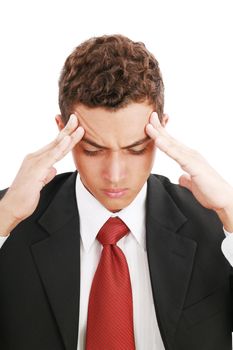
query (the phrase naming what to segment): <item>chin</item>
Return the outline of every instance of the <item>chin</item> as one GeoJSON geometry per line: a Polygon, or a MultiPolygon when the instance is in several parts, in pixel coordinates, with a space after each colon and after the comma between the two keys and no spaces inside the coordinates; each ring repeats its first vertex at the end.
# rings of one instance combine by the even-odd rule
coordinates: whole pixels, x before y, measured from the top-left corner
{"type": "Polygon", "coordinates": [[[123,208],[121,209],[107,209],[110,211],[114,213],[121,211],[123,208]]]}
{"type": "Polygon", "coordinates": [[[103,206],[109,211],[113,212],[113,213],[121,211],[126,205],[122,206],[124,205],[116,205],[116,202],[115,205],[109,205],[109,203],[105,203],[105,204],[102,203],[103,206]]]}
{"type": "Polygon", "coordinates": [[[124,205],[118,204],[118,206],[115,202],[115,205],[104,205],[106,209],[114,213],[118,212],[125,208],[126,207],[131,203],[129,202],[130,203],[126,202],[128,203],[124,203],[124,205]]]}

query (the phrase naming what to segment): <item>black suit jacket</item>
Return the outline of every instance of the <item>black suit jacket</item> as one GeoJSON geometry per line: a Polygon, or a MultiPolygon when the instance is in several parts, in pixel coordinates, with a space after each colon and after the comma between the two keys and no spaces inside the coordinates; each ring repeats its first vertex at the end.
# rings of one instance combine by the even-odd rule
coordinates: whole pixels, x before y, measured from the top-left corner
{"type": "MultiPolygon", "coordinates": [[[[232,310],[230,280],[231,282],[231,268],[221,251],[221,243],[224,237],[221,223],[214,212],[203,208],[194,198],[188,190],[173,184],[165,177],[157,175],[151,175],[148,180],[148,186],[146,216],[146,242],[154,304],[160,330],[166,350],[231,350],[232,310]]],[[[0,350],[77,350],[77,344],[79,313],[80,275],[80,247],[79,216],[75,194],[75,181],[77,172],[59,175],[42,190],[40,202],[34,213],[15,228],[0,251],[0,350]]],[[[5,191],[1,191],[0,196],[4,195],[5,191]]]]}

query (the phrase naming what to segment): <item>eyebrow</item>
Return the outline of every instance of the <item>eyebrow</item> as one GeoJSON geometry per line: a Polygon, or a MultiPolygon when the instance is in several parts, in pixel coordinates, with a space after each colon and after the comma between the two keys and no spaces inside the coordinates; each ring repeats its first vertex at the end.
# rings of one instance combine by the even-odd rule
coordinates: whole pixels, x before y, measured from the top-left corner
{"type": "MultiPolygon", "coordinates": [[[[131,144],[127,146],[121,147],[121,149],[127,149],[135,147],[139,145],[143,144],[149,140],[151,140],[152,139],[148,136],[146,136],[146,137],[131,144]]],[[[81,141],[91,145],[97,148],[104,149],[108,150],[109,148],[98,144],[95,142],[85,137],[84,136],[81,140],[81,141]]]]}

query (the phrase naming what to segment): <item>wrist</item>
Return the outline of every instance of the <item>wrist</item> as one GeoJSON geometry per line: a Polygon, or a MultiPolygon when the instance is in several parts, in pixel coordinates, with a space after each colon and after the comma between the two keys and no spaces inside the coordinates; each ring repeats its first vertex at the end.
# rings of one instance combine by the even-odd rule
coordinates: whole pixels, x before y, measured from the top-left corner
{"type": "Polygon", "coordinates": [[[3,197],[3,199],[0,202],[0,236],[4,237],[9,235],[11,231],[15,228],[20,221],[19,219],[15,217],[11,210],[11,208],[6,202],[3,197]]]}
{"type": "Polygon", "coordinates": [[[232,203],[228,206],[219,210],[216,210],[216,212],[224,227],[226,231],[231,232],[233,233],[233,201],[232,199],[232,203]]]}

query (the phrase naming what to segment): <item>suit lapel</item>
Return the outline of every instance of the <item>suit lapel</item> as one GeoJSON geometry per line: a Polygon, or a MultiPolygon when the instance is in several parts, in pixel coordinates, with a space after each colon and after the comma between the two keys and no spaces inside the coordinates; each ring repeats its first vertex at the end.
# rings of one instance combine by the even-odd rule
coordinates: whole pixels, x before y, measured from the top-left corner
{"type": "MultiPolygon", "coordinates": [[[[80,285],[80,244],[79,221],[75,191],[75,181],[77,173],[75,171],[62,186],[38,222],[48,234],[47,238],[32,245],[32,253],[54,316],[64,343],[66,350],[76,350],[78,333],[80,285]]],[[[156,312],[161,333],[166,347],[170,346],[184,302],[191,274],[196,247],[196,243],[192,240],[181,236],[176,233],[187,220],[176,205],[159,180],[153,174],[148,181],[146,229],[146,240],[152,289],[156,312]]]]}
{"type": "Polygon", "coordinates": [[[37,243],[32,245],[31,249],[47,296],[65,346],[67,350],[75,350],[77,347],[77,343],[79,312],[80,278],[80,245],[79,222],[75,192],[75,185],[76,173],[75,171],[62,186],[39,221],[39,223],[49,234],[47,238],[37,243]]]}
{"type": "Polygon", "coordinates": [[[147,210],[147,216],[146,239],[149,265],[153,296],[158,322],[165,346],[170,346],[181,313],[189,283],[193,264],[196,247],[196,242],[190,239],[181,236],[176,233],[187,220],[176,205],[160,181],[155,176],[151,175],[148,181],[147,210]]]}

